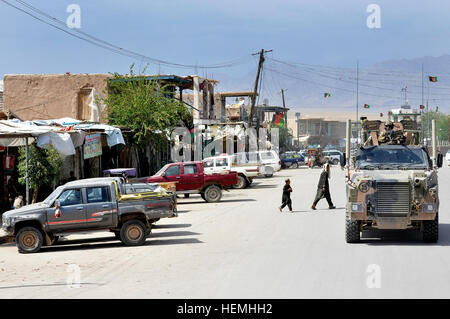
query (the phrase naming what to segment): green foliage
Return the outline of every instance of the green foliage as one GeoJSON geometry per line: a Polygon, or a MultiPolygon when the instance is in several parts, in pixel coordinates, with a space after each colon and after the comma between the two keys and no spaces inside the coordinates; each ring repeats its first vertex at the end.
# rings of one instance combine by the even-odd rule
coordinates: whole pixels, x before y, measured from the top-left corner
{"type": "MultiPolygon", "coordinates": [[[[30,189],[34,190],[36,196],[37,192],[41,186],[52,186],[54,182],[58,183],[60,175],[60,169],[62,164],[62,160],[60,155],[52,145],[48,149],[38,148],[34,144],[29,146],[29,160],[28,164],[29,178],[29,183],[30,189]]],[[[19,147],[19,159],[18,170],[20,175],[19,179],[19,183],[26,184],[26,147],[19,147]]]]}
{"type": "Polygon", "coordinates": [[[429,111],[427,112],[423,112],[422,119],[422,126],[425,136],[428,136],[428,132],[431,132],[431,120],[434,119],[436,120],[436,131],[439,141],[449,141],[449,122],[448,115],[437,111],[429,111]]]}
{"type": "Polygon", "coordinates": [[[172,93],[169,86],[163,86],[155,81],[148,81],[142,76],[136,76],[133,72],[133,64],[130,68],[130,75],[113,74],[113,78],[109,82],[109,90],[102,101],[106,106],[109,122],[112,125],[123,126],[131,129],[133,133],[132,139],[129,143],[142,148],[148,144],[155,146],[168,141],[173,128],[183,123],[189,125],[191,118],[189,111],[183,103],[171,97],[172,93]]]}

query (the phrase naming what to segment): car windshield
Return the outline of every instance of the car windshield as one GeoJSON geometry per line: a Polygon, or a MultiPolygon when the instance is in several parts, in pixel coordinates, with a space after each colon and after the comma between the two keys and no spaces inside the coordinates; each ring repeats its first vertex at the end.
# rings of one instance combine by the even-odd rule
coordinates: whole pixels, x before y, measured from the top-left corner
{"type": "Polygon", "coordinates": [[[386,147],[374,146],[375,147],[362,148],[357,151],[356,158],[356,167],[362,169],[410,169],[414,168],[423,169],[428,168],[428,155],[422,148],[412,148],[405,146],[390,146],[386,147]]]}
{"type": "Polygon", "coordinates": [[[57,188],[42,202],[45,204],[49,206],[51,205],[54,200],[58,197],[61,192],[63,187],[61,186],[57,188]]]}
{"type": "Polygon", "coordinates": [[[167,164],[159,170],[155,175],[155,176],[159,176],[165,171],[169,164],[167,164]]]}

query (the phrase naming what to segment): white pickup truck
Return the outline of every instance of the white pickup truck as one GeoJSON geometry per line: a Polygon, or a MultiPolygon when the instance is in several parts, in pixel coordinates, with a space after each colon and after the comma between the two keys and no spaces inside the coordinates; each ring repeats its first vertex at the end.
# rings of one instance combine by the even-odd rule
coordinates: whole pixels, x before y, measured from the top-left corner
{"type": "Polygon", "coordinates": [[[231,170],[238,173],[238,183],[233,186],[233,188],[242,189],[247,187],[253,182],[253,178],[261,175],[259,171],[260,165],[258,164],[251,164],[240,161],[239,157],[235,154],[236,155],[223,155],[210,157],[203,159],[204,166],[204,170],[206,174],[226,172],[231,171],[231,170]]]}

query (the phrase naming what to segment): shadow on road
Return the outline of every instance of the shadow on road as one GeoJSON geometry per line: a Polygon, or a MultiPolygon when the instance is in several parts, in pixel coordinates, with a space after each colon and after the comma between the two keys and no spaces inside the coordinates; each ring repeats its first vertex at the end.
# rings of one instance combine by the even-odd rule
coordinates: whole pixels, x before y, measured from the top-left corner
{"type": "MultiPolygon", "coordinates": [[[[79,250],[102,249],[121,247],[125,247],[122,242],[121,242],[112,235],[111,237],[78,239],[72,240],[65,240],[56,243],[52,246],[46,246],[42,248],[41,252],[51,252],[64,251],[79,250]]],[[[166,237],[172,237],[202,235],[198,233],[186,231],[166,231],[168,232],[153,233],[149,235],[144,246],[165,245],[185,244],[200,243],[204,243],[196,238],[194,238],[160,239],[166,237]]],[[[180,224],[183,225],[190,225],[191,224],[180,224]]]]}
{"type": "MultiPolygon", "coordinates": [[[[190,227],[193,225],[191,224],[157,224],[153,226],[153,229],[168,228],[185,228],[190,227]]],[[[182,211],[185,212],[189,212],[187,211],[182,211]]]]}
{"type": "MultiPolygon", "coordinates": [[[[42,284],[26,285],[22,285],[10,286],[0,287],[0,289],[6,289],[25,288],[46,287],[61,286],[68,286],[68,284],[66,283],[55,283],[51,284],[42,284]]],[[[97,286],[101,286],[105,284],[89,283],[79,283],[80,286],[86,285],[97,286]]]]}
{"type": "Polygon", "coordinates": [[[450,246],[450,224],[439,224],[439,239],[437,243],[427,243],[423,242],[422,237],[422,232],[415,230],[376,230],[364,231],[361,239],[361,243],[376,246],[385,246],[389,245],[396,246],[450,246]]]}
{"type": "Polygon", "coordinates": [[[202,234],[198,233],[187,231],[171,231],[167,232],[152,232],[150,236],[148,237],[153,238],[166,237],[170,237],[189,236],[200,235],[202,234]]]}
{"type": "MultiPolygon", "coordinates": [[[[265,185],[257,184],[253,184],[251,185],[246,189],[261,189],[276,188],[280,187],[280,185],[274,184],[265,185]]],[[[282,184],[281,186],[283,186],[282,184]]]]}

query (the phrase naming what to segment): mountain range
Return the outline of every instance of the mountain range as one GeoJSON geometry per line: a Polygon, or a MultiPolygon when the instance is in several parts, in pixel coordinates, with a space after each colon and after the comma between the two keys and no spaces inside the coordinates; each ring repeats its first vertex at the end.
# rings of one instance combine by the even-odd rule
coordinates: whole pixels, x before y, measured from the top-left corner
{"type": "MultiPolygon", "coordinates": [[[[428,101],[429,110],[438,110],[444,113],[450,113],[450,55],[446,54],[438,57],[425,56],[412,59],[390,60],[380,62],[369,66],[359,67],[358,73],[356,68],[346,68],[333,66],[313,65],[295,62],[276,60],[269,57],[264,62],[258,104],[282,105],[281,88],[285,89],[285,96],[286,106],[291,110],[288,117],[293,117],[295,112],[306,114],[322,114],[332,118],[335,114],[355,116],[358,95],[358,112],[372,117],[387,113],[390,109],[398,108],[407,102],[414,108],[418,108],[422,104],[426,106],[428,101]],[[428,76],[437,76],[437,82],[430,82],[428,76]],[[423,83],[422,80],[422,64],[423,66],[423,83]],[[325,93],[329,93],[329,97],[325,97],[325,93]],[[365,104],[370,106],[364,109],[365,104]]],[[[232,77],[224,73],[214,74],[214,78],[220,81],[216,90],[220,92],[229,91],[252,91],[256,75],[256,67],[238,77],[232,77]]]]}

